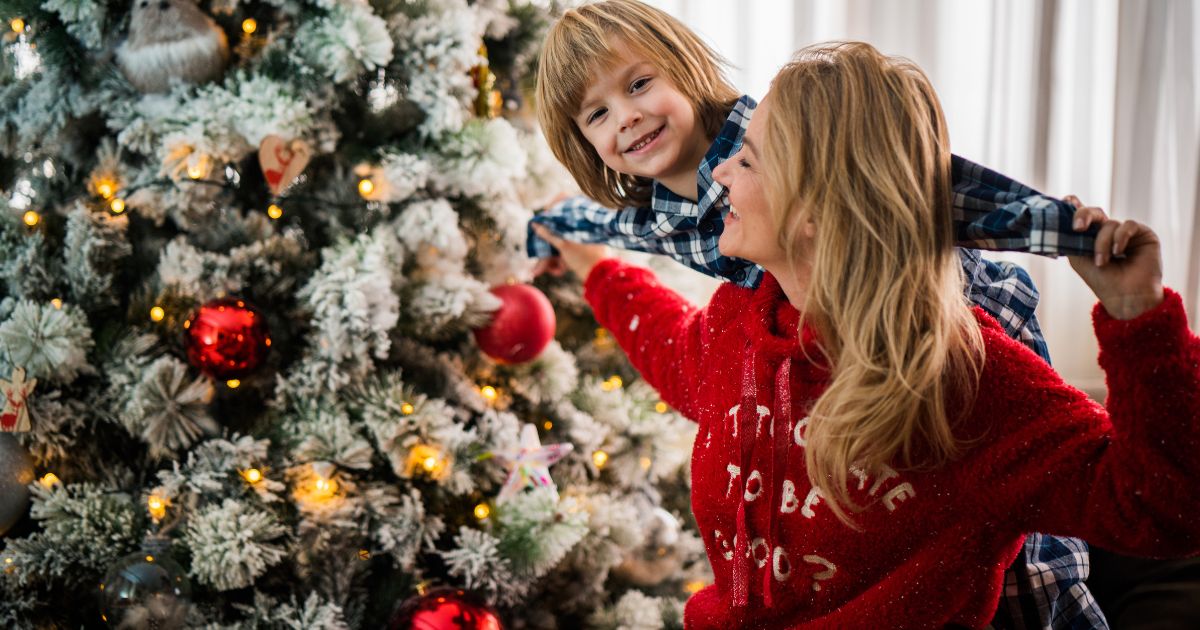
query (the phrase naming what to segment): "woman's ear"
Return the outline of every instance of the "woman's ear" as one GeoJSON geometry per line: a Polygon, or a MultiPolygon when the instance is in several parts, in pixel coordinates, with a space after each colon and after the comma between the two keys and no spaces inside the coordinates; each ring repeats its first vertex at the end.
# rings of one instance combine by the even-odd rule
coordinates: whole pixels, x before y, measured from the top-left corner
{"type": "Polygon", "coordinates": [[[806,238],[811,239],[815,238],[816,232],[816,226],[815,222],[809,214],[802,219],[801,229],[803,236],[806,238]]]}

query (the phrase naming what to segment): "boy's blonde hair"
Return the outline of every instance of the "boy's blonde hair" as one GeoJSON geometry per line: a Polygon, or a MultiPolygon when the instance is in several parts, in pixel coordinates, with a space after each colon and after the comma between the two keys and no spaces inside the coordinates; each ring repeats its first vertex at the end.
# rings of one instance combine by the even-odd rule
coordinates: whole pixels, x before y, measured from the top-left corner
{"type": "Polygon", "coordinates": [[[960,262],[954,251],[949,140],[938,98],[924,73],[909,60],[885,56],[865,43],[836,43],[805,48],[774,78],[768,99],[763,156],[765,192],[790,260],[811,263],[805,304],[806,320],[814,325],[832,367],[831,383],[812,408],[806,436],[806,462],[810,480],[829,500],[830,507],[843,521],[850,522],[841,506],[856,508],[846,487],[851,466],[878,475],[886,465],[908,468],[937,466],[957,455],[965,437],[955,435],[950,409],[966,412],[974,399],[984,355],[981,333],[964,297],[960,262]],[[810,221],[816,237],[804,243],[799,236],[810,221]]]}
{"type": "Polygon", "coordinates": [[[710,138],[715,138],[739,95],[724,77],[724,61],[693,32],[676,19],[662,11],[633,0],[608,0],[584,5],[566,12],[550,29],[540,55],[537,83],[537,112],[542,129],[556,158],[566,166],[586,195],[612,208],[649,205],[651,193],[651,180],[620,173],[607,167],[574,122],[585,94],[597,70],[613,68],[620,60],[616,50],[617,44],[623,44],[655,65],[680,92],[691,100],[700,124],[710,138]]]}

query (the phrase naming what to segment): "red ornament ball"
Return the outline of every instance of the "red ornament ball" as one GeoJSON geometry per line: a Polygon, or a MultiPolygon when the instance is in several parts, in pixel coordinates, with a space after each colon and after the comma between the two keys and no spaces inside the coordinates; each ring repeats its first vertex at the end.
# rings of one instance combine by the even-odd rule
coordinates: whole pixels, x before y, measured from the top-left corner
{"type": "Polygon", "coordinates": [[[425,594],[415,596],[404,602],[393,616],[389,625],[389,630],[503,630],[503,626],[497,614],[477,597],[470,593],[461,589],[443,587],[429,590],[425,594]]]}
{"type": "Polygon", "coordinates": [[[530,285],[516,284],[494,287],[490,291],[501,300],[502,304],[488,325],[474,330],[474,335],[479,348],[490,357],[501,363],[521,363],[529,361],[538,356],[554,337],[556,325],[555,313],[548,299],[542,292],[530,285]]]}
{"type": "Polygon", "coordinates": [[[265,359],[271,342],[265,318],[250,304],[238,298],[225,298],[204,303],[185,323],[188,359],[191,365],[217,380],[240,379],[255,370],[265,359]]]}

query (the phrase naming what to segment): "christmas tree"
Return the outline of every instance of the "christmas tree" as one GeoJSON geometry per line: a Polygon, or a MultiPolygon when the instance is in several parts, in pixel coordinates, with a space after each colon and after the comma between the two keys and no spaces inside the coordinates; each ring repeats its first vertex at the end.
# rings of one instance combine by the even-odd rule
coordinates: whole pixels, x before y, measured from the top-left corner
{"type": "Polygon", "coordinates": [[[526,98],[538,41],[557,8],[549,2],[510,0],[7,0],[0,3],[8,28],[0,46],[0,384],[5,394],[0,436],[0,627],[402,628],[470,612],[471,627],[655,628],[679,626],[682,601],[707,580],[702,544],[687,524],[687,457],[695,429],[657,399],[590,316],[576,283],[545,278],[529,284],[533,263],[522,253],[530,213],[572,187],[533,126],[526,98]]]}

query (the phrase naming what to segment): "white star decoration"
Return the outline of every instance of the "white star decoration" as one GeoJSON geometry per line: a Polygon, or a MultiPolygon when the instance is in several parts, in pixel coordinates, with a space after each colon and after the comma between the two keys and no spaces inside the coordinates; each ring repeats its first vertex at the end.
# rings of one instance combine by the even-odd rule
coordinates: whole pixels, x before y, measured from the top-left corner
{"type": "Polygon", "coordinates": [[[514,449],[493,452],[494,456],[509,467],[509,474],[497,497],[497,502],[504,502],[528,486],[549,488],[557,500],[557,490],[548,470],[549,466],[568,454],[574,447],[569,443],[561,443],[542,446],[535,425],[525,424],[522,429],[519,446],[514,449]]]}

